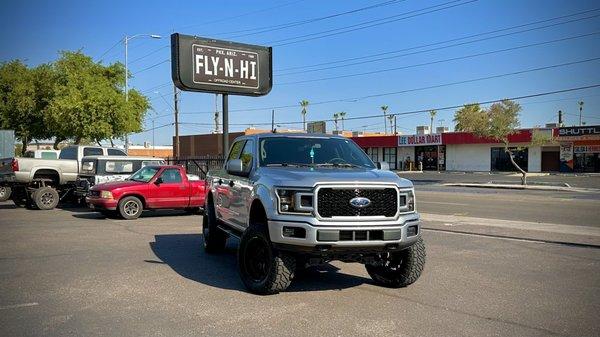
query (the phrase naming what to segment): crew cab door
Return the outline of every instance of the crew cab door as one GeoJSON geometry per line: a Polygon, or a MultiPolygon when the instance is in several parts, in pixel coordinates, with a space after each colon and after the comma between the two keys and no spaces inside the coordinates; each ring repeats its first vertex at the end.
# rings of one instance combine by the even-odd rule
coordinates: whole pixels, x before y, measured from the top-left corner
{"type": "MultiPolygon", "coordinates": [[[[235,176],[229,174],[225,168],[219,172],[219,174],[214,178],[213,182],[215,189],[214,201],[215,205],[216,214],[219,219],[231,224],[236,224],[234,209],[231,205],[234,201],[235,196],[233,196],[230,184],[235,184],[235,176]]],[[[246,140],[239,140],[232,145],[225,163],[225,167],[227,166],[227,162],[232,159],[238,159],[240,155],[246,140]]]]}
{"type": "Polygon", "coordinates": [[[154,178],[149,187],[149,192],[152,203],[151,208],[183,208],[189,206],[189,185],[186,177],[182,174],[181,169],[175,168],[166,168],[154,178]]]}
{"type": "Polygon", "coordinates": [[[247,221],[249,213],[250,202],[252,187],[249,176],[252,169],[255,156],[254,151],[254,142],[252,139],[248,139],[245,143],[242,151],[238,159],[241,159],[242,163],[242,169],[244,174],[240,175],[230,174],[231,179],[229,186],[231,190],[232,198],[232,202],[230,206],[233,214],[233,222],[237,225],[244,227],[248,225],[247,221]]]}

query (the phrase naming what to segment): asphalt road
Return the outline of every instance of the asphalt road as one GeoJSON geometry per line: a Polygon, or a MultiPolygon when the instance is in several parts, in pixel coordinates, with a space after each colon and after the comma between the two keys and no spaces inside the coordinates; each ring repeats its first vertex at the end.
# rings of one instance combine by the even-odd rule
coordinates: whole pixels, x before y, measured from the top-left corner
{"type": "MultiPolygon", "coordinates": [[[[373,285],[361,265],[335,262],[295,280],[288,292],[266,297],[256,296],[246,292],[237,274],[235,253],[236,243],[232,241],[226,254],[207,256],[201,248],[200,217],[171,212],[150,213],[135,221],[104,219],[99,214],[79,209],[54,210],[45,212],[16,209],[6,203],[0,205],[0,336],[233,336],[492,336],[599,336],[600,329],[596,314],[600,311],[600,249],[586,248],[443,232],[423,231],[428,253],[425,273],[414,285],[403,289],[387,289],[373,285]]],[[[424,200],[448,202],[445,193],[419,190],[421,211],[446,212],[444,204],[425,204],[424,200]]],[[[479,198],[455,191],[450,194],[477,205],[471,214],[484,214],[485,205],[506,195],[488,195],[479,198]]],[[[585,204],[580,212],[588,212],[585,204]]]]}

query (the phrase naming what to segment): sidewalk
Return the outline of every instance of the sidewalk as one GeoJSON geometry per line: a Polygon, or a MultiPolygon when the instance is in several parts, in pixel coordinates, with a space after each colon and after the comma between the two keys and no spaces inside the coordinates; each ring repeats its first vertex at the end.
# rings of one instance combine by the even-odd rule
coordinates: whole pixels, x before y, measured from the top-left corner
{"type": "Polygon", "coordinates": [[[421,213],[421,218],[423,222],[422,227],[425,229],[485,235],[512,238],[524,239],[556,243],[592,246],[600,248],[600,228],[583,225],[569,225],[506,220],[437,214],[421,213]]]}
{"type": "Polygon", "coordinates": [[[600,189],[583,188],[579,188],[567,186],[560,186],[538,185],[505,184],[501,184],[490,182],[486,183],[446,183],[442,185],[447,186],[465,187],[486,188],[510,189],[529,190],[556,191],[580,192],[583,193],[600,193],[600,189]]]}

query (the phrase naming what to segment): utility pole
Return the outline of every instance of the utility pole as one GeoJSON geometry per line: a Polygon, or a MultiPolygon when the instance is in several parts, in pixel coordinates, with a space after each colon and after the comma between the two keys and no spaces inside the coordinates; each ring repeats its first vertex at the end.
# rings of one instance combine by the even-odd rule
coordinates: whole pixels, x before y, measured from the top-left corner
{"type": "Polygon", "coordinates": [[[394,115],[394,135],[397,135],[397,115],[394,115]]]}
{"type": "Polygon", "coordinates": [[[219,119],[218,100],[218,94],[215,94],[215,109],[214,120],[215,126],[214,133],[217,134],[219,133],[219,119]]]}
{"type": "Polygon", "coordinates": [[[174,85],[174,104],[175,124],[175,156],[178,160],[179,159],[180,151],[179,132],[178,111],[178,92],[176,87],[174,85]]]}
{"type": "Polygon", "coordinates": [[[222,150],[223,158],[225,158],[226,157],[229,146],[229,142],[228,121],[228,94],[222,94],[222,108],[223,114],[222,112],[223,117],[222,121],[223,127],[223,132],[222,137],[223,135],[222,144],[222,150]]]}
{"type": "Polygon", "coordinates": [[[578,103],[579,107],[579,125],[581,126],[583,125],[582,120],[582,111],[584,103],[583,101],[579,101],[578,103]]]}
{"type": "Polygon", "coordinates": [[[272,111],[272,124],[271,122],[272,126],[271,131],[273,133],[275,133],[275,128],[274,119],[275,117],[274,112],[274,108],[272,111]]]}
{"type": "Polygon", "coordinates": [[[558,113],[558,126],[562,128],[563,122],[562,110],[559,110],[558,113]]]}

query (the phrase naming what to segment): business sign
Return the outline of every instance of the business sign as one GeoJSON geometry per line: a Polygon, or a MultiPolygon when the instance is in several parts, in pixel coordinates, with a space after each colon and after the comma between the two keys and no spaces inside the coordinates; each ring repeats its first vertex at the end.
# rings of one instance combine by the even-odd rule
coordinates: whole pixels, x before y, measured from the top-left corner
{"type": "Polygon", "coordinates": [[[562,127],[557,129],[556,136],[561,140],[583,140],[600,139],[600,126],[576,126],[572,127],[562,127]]]}
{"type": "Polygon", "coordinates": [[[175,33],[171,35],[172,71],[172,78],[176,86],[181,90],[189,91],[255,96],[260,96],[268,94],[272,87],[272,48],[185,35],[175,33]]]}
{"type": "Polygon", "coordinates": [[[442,145],[442,134],[426,134],[424,135],[404,135],[398,136],[398,146],[419,146],[438,145],[442,145]]]}
{"type": "Polygon", "coordinates": [[[311,122],[307,123],[307,132],[310,133],[326,133],[326,125],[325,121],[319,121],[315,122],[311,122]]]}
{"type": "Polygon", "coordinates": [[[574,167],[573,154],[574,152],[573,143],[560,143],[560,154],[559,152],[560,160],[560,172],[572,172],[574,167]]]}
{"type": "Polygon", "coordinates": [[[574,153],[590,153],[588,154],[596,153],[600,153],[600,145],[578,145],[574,146],[574,153]]]}

